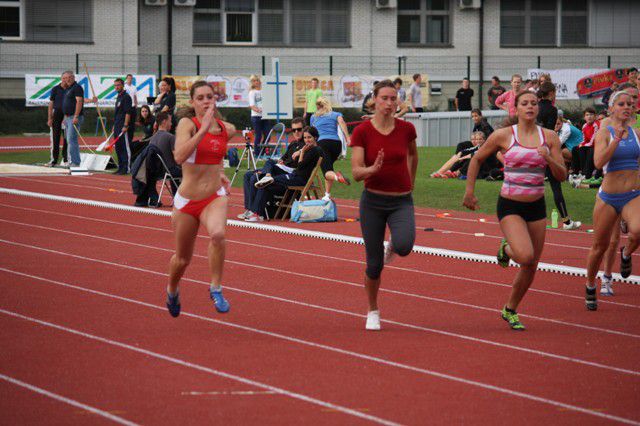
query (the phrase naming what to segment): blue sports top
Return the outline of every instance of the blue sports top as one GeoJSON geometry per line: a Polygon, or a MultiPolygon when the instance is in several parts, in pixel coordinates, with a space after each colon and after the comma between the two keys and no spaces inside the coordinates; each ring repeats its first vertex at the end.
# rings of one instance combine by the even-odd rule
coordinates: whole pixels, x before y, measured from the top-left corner
{"type": "MultiPolygon", "coordinates": [[[[620,141],[617,147],[609,161],[603,168],[604,173],[626,170],[639,170],[640,148],[640,143],[634,131],[631,127],[628,127],[628,136],[620,141]]],[[[613,140],[615,133],[614,129],[610,126],[607,126],[613,140]]]]}
{"type": "Polygon", "coordinates": [[[342,116],[342,114],[338,112],[333,111],[329,113],[319,116],[316,114],[312,115],[310,122],[312,126],[316,127],[319,133],[318,141],[327,140],[331,140],[340,141],[338,133],[338,117],[342,116]]]}

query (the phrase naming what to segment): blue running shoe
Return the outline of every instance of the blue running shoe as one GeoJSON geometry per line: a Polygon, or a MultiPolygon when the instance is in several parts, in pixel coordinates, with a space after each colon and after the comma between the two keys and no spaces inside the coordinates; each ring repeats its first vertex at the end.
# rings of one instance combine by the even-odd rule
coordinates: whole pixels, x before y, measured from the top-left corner
{"type": "Polygon", "coordinates": [[[230,305],[224,297],[222,293],[222,289],[218,290],[213,290],[215,289],[210,288],[210,297],[213,301],[216,309],[219,313],[226,313],[230,310],[230,305]]]}
{"type": "Polygon", "coordinates": [[[166,304],[169,312],[172,317],[178,317],[180,313],[181,309],[181,307],[179,299],[179,293],[176,293],[175,296],[171,296],[168,292],[167,295],[167,300],[166,304]]]}

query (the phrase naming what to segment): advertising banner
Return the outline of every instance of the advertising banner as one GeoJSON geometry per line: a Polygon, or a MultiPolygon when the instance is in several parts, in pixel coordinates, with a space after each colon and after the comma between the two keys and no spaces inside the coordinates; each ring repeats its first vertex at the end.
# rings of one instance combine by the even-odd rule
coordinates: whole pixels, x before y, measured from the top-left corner
{"type": "Polygon", "coordinates": [[[613,81],[622,82],[627,81],[628,77],[624,69],[617,70],[599,69],[558,69],[554,70],[534,69],[528,69],[528,78],[532,79],[538,78],[540,74],[546,73],[550,74],[552,81],[556,86],[556,99],[578,100],[579,98],[600,96],[610,86],[613,81]]]}
{"type": "MultiPolygon", "coordinates": [[[[61,75],[39,74],[25,74],[25,98],[27,107],[46,106],[49,104],[49,100],[52,88],[61,82],[61,75]]],[[[114,107],[117,94],[114,88],[113,83],[114,79],[119,78],[124,78],[124,76],[116,74],[100,74],[91,76],[91,82],[95,90],[95,94],[98,98],[100,107],[114,107]]],[[[143,105],[147,103],[147,97],[155,97],[156,93],[156,77],[152,75],[143,75],[133,74],[133,84],[137,89],[137,93],[138,105],[143,105]]],[[[85,98],[92,98],[93,96],[87,76],[82,74],[77,74],[75,79],[84,90],[85,98]]],[[[86,103],[85,107],[95,107],[94,103],[86,103]]]]}

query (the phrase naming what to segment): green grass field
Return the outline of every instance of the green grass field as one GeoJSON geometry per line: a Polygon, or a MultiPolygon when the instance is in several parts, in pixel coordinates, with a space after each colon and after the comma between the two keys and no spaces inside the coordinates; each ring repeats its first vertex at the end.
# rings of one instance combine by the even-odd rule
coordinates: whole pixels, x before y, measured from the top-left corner
{"type": "MultiPolygon", "coordinates": [[[[466,182],[454,179],[435,179],[429,178],[429,174],[440,167],[454,152],[454,147],[436,147],[432,148],[419,148],[419,165],[414,194],[415,205],[447,210],[466,210],[462,205],[462,199],[466,182]]],[[[584,223],[591,223],[592,211],[597,189],[574,189],[564,182],[563,191],[571,217],[584,223]]],[[[502,182],[494,182],[478,181],[476,187],[476,194],[480,204],[480,211],[484,213],[495,214],[495,206],[500,187],[502,182]]],[[[48,151],[32,152],[0,153],[0,162],[8,162],[28,164],[45,163],[49,155],[48,151]]],[[[335,184],[331,194],[337,198],[358,199],[363,189],[362,183],[354,183],[350,186],[335,184]]],[[[347,176],[351,176],[349,160],[342,160],[335,163],[335,168],[347,176]]],[[[546,198],[548,213],[555,207],[551,191],[547,189],[546,198]]],[[[242,180],[240,175],[233,184],[238,187],[242,185],[242,180]]],[[[226,169],[227,176],[232,177],[234,169],[226,169]]],[[[241,173],[246,170],[241,167],[241,173]]]]}

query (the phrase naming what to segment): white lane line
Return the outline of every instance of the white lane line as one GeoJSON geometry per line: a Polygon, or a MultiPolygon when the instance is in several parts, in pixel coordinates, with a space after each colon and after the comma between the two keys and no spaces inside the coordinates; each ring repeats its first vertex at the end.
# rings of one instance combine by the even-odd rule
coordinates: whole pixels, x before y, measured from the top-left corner
{"type": "Polygon", "coordinates": [[[399,425],[397,423],[371,415],[365,414],[355,410],[284,389],[233,374],[213,369],[200,365],[124,343],[45,321],[0,308],[0,313],[10,316],[86,338],[92,340],[132,351],[206,373],[249,385],[265,390],[270,391],[309,403],[338,411],[342,413],[380,424],[392,426],[399,425]]]}
{"type": "MultiPolygon", "coordinates": [[[[161,228],[107,220],[63,213],[47,210],[30,208],[1,203],[0,206],[23,210],[56,215],[82,220],[91,221],[108,224],[149,230],[172,234],[173,230],[166,228],[161,228]]],[[[433,276],[461,281],[477,283],[506,288],[512,288],[512,283],[503,283],[447,274],[438,273],[410,268],[401,267],[389,265],[384,268],[395,270],[433,276]]],[[[270,250],[280,251],[295,254],[327,259],[334,261],[352,263],[365,266],[365,262],[342,257],[338,257],[298,250],[293,250],[270,245],[270,250]]],[[[533,288],[531,288],[527,291],[548,295],[568,298],[583,301],[584,297],[580,296],[533,288]]],[[[639,305],[617,302],[606,299],[600,299],[599,303],[626,307],[640,309],[639,305]]],[[[263,245],[229,239],[226,242],[261,248],[265,248],[263,245]]],[[[414,296],[410,293],[396,292],[399,294],[414,296]]],[[[207,237],[203,235],[198,235],[198,238],[206,239],[207,237]]],[[[387,291],[385,288],[379,291],[387,291]]],[[[414,295],[418,297],[424,296],[414,295]]]]}
{"type": "MultiPolygon", "coordinates": [[[[97,239],[114,243],[134,246],[152,250],[160,250],[169,253],[173,253],[173,250],[157,246],[153,246],[117,239],[82,233],[20,222],[6,220],[0,218],[0,222],[5,222],[17,225],[89,238],[97,239]]],[[[302,273],[231,260],[225,259],[226,263],[239,265],[250,268],[267,270],[271,272],[299,276],[305,278],[309,278],[361,288],[361,284],[348,281],[334,279],[307,273],[302,273]]],[[[635,338],[640,338],[640,335],[630,333],[611,329],[569,322],[565,320],[557,320],[550,318],[537,316],[529,314],[519,314],[523,317],[565,326],[581,328],[605,333],[635,338]]],[[[492,312],[496,312],[495,308],[476,305],[412,293],[388,289],[381,289],[380,291],[393,294],[459,306],[480,310],[492,312]]],[[[206,259],[208,258],[202,255],[194,254],[194,257],[206,259]]],[[[636,305],[628,305],[631,307],[638,308],[636,305]]],[[[263,246],[255,245],[259,247],[263,246]]]]}
{"type": "MultiPolygon", "coordinates": [[[[512,396],[598,417],[630,424],[640,425],[640,422],[600,412],[538,396],[459,377],[448,374],[391,361],[381,358],[317,343],[307,341],[263,330],[185,312],[181,312],[182,315],[213,323],[261,334],[353,357],[396,368],[431,376],[512,396]]],[[[224,373],[174,358],[159,354],[123,343],[92,335],[86,333],[5,310],[0,308],[0,312],[51,327],[142,353],[182,365],[208,372],[262,388],[284,394],[288,396],[299,395],[277,388],[227,373],[224,373]]],[[[126,301],[164,311],[165,308],[144,302],[64,283],[59,283],[65,286],[119,300],[126,301]]],[[[339,407],[358,417],[367,416],[363,413],[337,406],[327,408],[339,407]]],[[[331,404],[316,400],[316,404],[331,404]]],[[[52,281],[50,280],[33,277],[43,281],[52,281]]]]}
{"type": "Polygon", "coordinates": [[[270,391],[189,391],[187,392],[181,392],[181,395],[188,396],[213,396],[224,395],[237,396],[235,395],[244,396],[269,395],[277,394],[276,392],[270,391]]]}
{"type": "MultiPolygon", "coordinates": [[[[55,400],[84,410],[91,413],[105,418],[119,424],[130,426],[137,426],[138,424],[112,414],[108,412],[88,405],[52,392],[0,373],[0,379],[4,380],[17,386],[25,388],[31,391],[45,396],[55,400]]],[[[3,398],[9,398],[6,394],[3,398]]]]}
{"type": "MultiPolygon", "coordinates": [[[[552,353],[493,341],[441,330],[390,320],[383,320],[383,322],[396,325],[403,327],[442,335],[497,347],[509,349],[543,357],[555,359],[562,361],[585,365],[593,367],[631,375],[640,376],[640,372],[613,366],[552,353]]],[[[225,288],[242,293],[314,309],[356,317],[363,318],[367,316],[359,314],[344,310],[326,307],[251,291],[229,286],[225,286],[225,288]]],[[[127,265],[122,265],[106,261],[71,254],[20,243],[10,242],[11,244],[67,256],[80,259],[81,260],[94,262],[152,274],[167,277],[167,274],[165,274],[150,270],[127,265]]],[[[49,282],[47,279],[13,271],[5,268],[0,268],[1,270],[43,280],[49,282]]],[[[182,280],[208,286],[208,282],[187,278],[182,280]]],[[[0,242],[7,242],[4,240],[0,240],[0,242]]]]}

